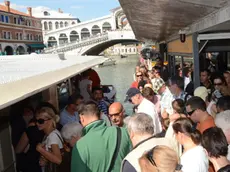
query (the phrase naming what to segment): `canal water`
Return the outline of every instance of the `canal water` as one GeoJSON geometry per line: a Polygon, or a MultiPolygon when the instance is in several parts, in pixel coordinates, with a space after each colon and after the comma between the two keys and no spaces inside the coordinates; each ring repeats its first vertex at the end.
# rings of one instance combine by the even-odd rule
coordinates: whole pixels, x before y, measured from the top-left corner
{"type": "Polygon", "coordinates": [[[123,59],[119,58],[116,58],[117,64],[115,65],[98,68],[95,69],[98,73],[101,79],[102,85],[112,85],[116,88],[117,92],[116,97],[116,101],[118,101],[122,103],[124,107],[127,114],[130,115],[132,114],[132,109],[133,107],[134,106],[129,103],[124,103],[124,101],[126,94],[127,91],[133,81],[133,74],[138,61],[138,56],[130,56],[128,57],[123,59]]]}

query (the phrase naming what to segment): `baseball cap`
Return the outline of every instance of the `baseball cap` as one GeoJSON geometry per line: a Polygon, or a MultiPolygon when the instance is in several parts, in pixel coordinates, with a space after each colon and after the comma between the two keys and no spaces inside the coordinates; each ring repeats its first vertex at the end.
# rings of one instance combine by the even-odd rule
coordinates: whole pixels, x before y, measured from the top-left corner
{"type": "Polygon", "coordinates": [[[155,78],[152,83],[152,88],[154,92],[158,93],[158,92],[163,85],[165,85],[165,83],[163,79],[161,78],[155,78]]]}
{"type": "Polygon", "coordinates": [[[197,87],[194,92],[194,96],[195,96],[202,98],[205,102],[206,100],[207,95],[208,97],[208,89],[207,91],[206,87],[202,86],[198,87],[197,87]]]}
{"type": "Polygon", "coordinates": [[[129,88],[127,92],[126,93],[126,97],[124,102],[126,102],[130,100],[131,98],[137,94],[140,94],[141,93],[139,89],[135,88],[129,88]]]}

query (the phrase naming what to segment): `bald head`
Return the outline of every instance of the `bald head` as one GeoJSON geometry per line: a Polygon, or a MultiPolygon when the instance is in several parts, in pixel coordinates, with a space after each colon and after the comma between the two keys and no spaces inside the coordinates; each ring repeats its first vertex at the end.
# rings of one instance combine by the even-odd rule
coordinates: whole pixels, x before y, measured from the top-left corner
{"type": "Polygon", "coordinates": [[[111,104],[109,108],[109,115],[110,119],[114,125],[116,125],[120,127],[124,126],[123,125],[124,113],[123,105],[119,102],[114,102],[116,103],[111,104]]]}
{"type": "Polygon", "coordinates": [[[119,110],[123,110],[123,105],[119,102],[115,102],[111,104],[109,108],[109,111],[119,110]]]}

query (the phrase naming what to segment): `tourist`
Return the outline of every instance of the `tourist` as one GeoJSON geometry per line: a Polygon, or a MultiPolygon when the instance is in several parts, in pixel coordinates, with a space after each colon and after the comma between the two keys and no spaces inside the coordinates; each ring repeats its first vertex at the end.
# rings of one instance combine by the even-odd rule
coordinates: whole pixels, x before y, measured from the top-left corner
{"type": "Polygon", "coordinates": [[[170,122],[174,122],[176,120],[180,118],[184,118],[186,117],[185,112],[185,104],[183,100],[181,99],[177,99],[173,101],[172,104],[173,110],[174,112],[172,113],[174,114],[169,117],[170,118],[170,122]]]}
{"type": "Polygon", "coordinates": [[[92,91],[92,99],[97,105],[100,111],[101,112],[106,115],[108,115],[108,108],[110,105],[110,103],[106,101],[105,100],[103,95],[103,91],[102,88],[98,87],[94,87],[92,91]]]}
{"type": "Polygon", "coordinates": [[[207,129],[215,126],[215,123],[213,118],[206,110],[206,104],[200,97],[196,97],[196,96],[189,99],[186,104],[186,111],[188,116],[193,122],[197,123],[197,129],[202,133],[207,129]]]}
{"type": "Polygon", "coordinates": [[[82,126],[84,127],[82,133],[82,139],[78,140],[75,146],[73,147],[71,165],[71,172],[87,172],[91,171],[92,172],[103,172],[110,171],[119,172],[120,170],[122,159],[127,155],[131,148],[130,141],[128,134],[125,128],[115,127],[107,127],[104,121],[100,120],[100,113],[98,109],[96,104],[90,102],[82,105],[79,109],[80,118],[82,126]]]}
{"type": "Polygon", "coordinates": [[[230,71],[225,71],[223,74],[228,87],[229,90],[230,88],[230,71]]]}
{"type": "Polygon", "coordinates": [[[158,114],[155,108],[155,105],[151,102],[142,96],[141,91],[135,88],[130,88],[127,92],[125,102],[127,102],[128,101],[136,106],[137,106],[137,113],[144,113],[152,117],[153,120],[154,130],[156,134],[161,132],[162,130],[162,128],[158,114]]]}
{"type": "Polygon", "coordinates": [[[143,97],[152,102],[155,106],[155,108],[159,116],[160,116],[161,111],[160,104],[160,97],[159,95],[155,95],[153,90],[151,89],[153,88],[147,87],[143,89],[142,93],[143,97]]]}
{"type": "Polygon", "coordinates": [[[47,107],[42,107],[37,113],[36,118],[36,122],[39,130],[40,130],[44,131],[45,135],[43,142],[38,144],[36,148],[36,149],[41,155],[40,161],[40,165],[45,168],[45,172],[49,172],[54,171],[57,167],[57,165],[60,165],[62,161],[62,156],[61,152],[63,149],[63,141],[60,133],[56,128],[56,124],[59,120],[59,116],[55,114],[53,110],[52,109],[47,107]]]}
{"type": "Polygon", "coordinates": [[[230,110],[230,96],[224,96],[220,98],[219,98],[216,104],[217,112],[218,113],[228,110],[230,110]]]}
{"type": "Polygon", "coordinates": [[[83,102],[83,97],[80,95],[73,95],[68,98],[68,103],[67,105],[60,114],[60,124],[63,126],[71,122],[77,122],[79,123],[80,121],[79,116],[77,111],[77,107],[83,102]]]}
{"type": "Polygon", "coordinates": [[[71,122],[73,123],[69,123],[64,126],[61,131],[61,134],[66,143],[67,143],[71,146],[69,147],[74,147],[74,146],[79,139],[81,138],[82,132],[82,127],[83,129],[82,125],[77,122],[71,122]]]}
{"type": "Polygon", "coordinates": [[[173,124],[173,128],[177,141],[182,145],[184,149],[181,158],[182,171],[185,172],[208,172],[208,170],[209,164],[208,159],[202,146],[200,146],[201,138],[201,133],[194,126],[194,125],[190,119],[186,118],[181,118],[176,120],[173,124]]]}
{"type": "Polygon", "coordinates": [[[229,144],[228,149],[228,153],[227,157],[230,162],[230,110],[225,110],[227,111],[224,111],[218,114],[217,115],[215,119],[215,123],[217,127],[221,128],[224,133],[228,143],[229,144]]]}
{"type": "Polygon", "coordinates": [[[140,66],[138,64],[135,68],[135,74],[134,72],[133,77],[134,81],[136,81],[137,77],[136,79],[136,74],[140,72],[140,66]]]}
{"type": "Polygon", "coordinates": [[[29,126],[22,135],[15,149],[15,152],[16,154],[25,153],[25,160],[24,158],[25,163],[27,163],[24,167],[23,172],[32,172],[30,171],[37,172],[41,172],[42,170],[40,165],[39,164],[40,155],[39,152],[36,151],[36,147],[38,143],[42,142],[42,140],[44,137],[44,132],[37,129],[36,122],[35,118],[29,122],[29,126]]]}
{"type": "Polygon", "coordinates": [[[194,90],[194,96],[202,98],[203,101],[206,101],[206,99],[208,96],[208,91],[206,87],[202,86],[198,87],[194,90]]]}
{"type": "Polygon", "coordinates": [[[90,79],[89,81],[89,76],[88,71],[86,71],[81,74],[82,78],[80,82],[79,83],[80,94],[83,96],[84,100],[85,101],[89,101],[91,98],[92,85],[92,81],[90,79]]]}
{"type": "Polygon", "coordinates": [[[132,144],[134,148],[133,149],[124,159],[121,168],[122,168],[121,172],[139,172],[140,170],[140,166],[138,162],[138,159],[147,151],[158,145],[165,145],[175,149],[175,147],[169,139],[163,138],[156,138],[154,135],[157,133],[154,133],[154,126],[152,118],[148,115],[143,113],[137,113],[129,118],[127,125],[127,127],[132,144]]]}
{"type": "Polygon", "coordinates": [[[111,104],[109,108],[109,115],[108,115],[113,125],[120,127],[124,127],[124,123],[125,111],[122,104],[120,102],[116,102],[112,104],[111,104]]]}
{"type": "Polygon", "coordinates": [[[156,58],[156,65],[154,65],[160,67],[160,75],[163,80],[166,81],[168,80],[169,75],[168,71],[167,66],[165,66],[162,59],[160,58],[156,58]]]}
{"type": "Polygon", "coordinates": [[[154,81],[153,85],[153,89],[155,93],[159,94],[161,97],[160,104],[161,102],[161,115],[163,119],[167,118],[171,115],[173,114],[172,102],[174,99],[172,94],[166,85],[163,79],[159,78],[156,78],[154,81]]]}
{"type": "Polygon", "coordinates": [[[230,163],[228,159],[227,160],[228,148],[228,143],[225,136],[223,132],[220,128],[214,127],[208,129],[203,133],[202,138],[202,146],[206,149],[209,159],[212,163],[214,166],[216,172],[229,172],[230,170],[230,163]]]}
{"type": "Polygon", "coordinates": [[[141,72],[137,72],[136,75],[136,80],[131,84],[131,88],[138,88],[138,86],[139,82],[143,80],[143,76],[141,72]]]}
{"type": "Polygon", "coordinates": [[[223,96],[224,94],[223,92],[222,94],[222,89],[223,91],[224,87],[227,87],[227,84],[225,80],[224,76],[220,75],[216,75],[213,79],[214,86],[215,90],[213,93],[214,98],[215,102],[217,102],[219,98],[223,96]]]}
{"type": "Polygon", "coordinates": [[[200,73],[201,86],[203,86],[207,88],[208,92],[208,94],[212,94],[214,90],[214,86],[212,84],[210,80],[211,78],[211,74],[209,70],[207,69],[203,69],[205,70],[201,70],[200,73]]]}
{"type": "Polygon", "coordinates": [[[141,172],[176,172],[181,170],[182,166],[182,165],[179,164],[179,159],[175,151],[167,146],[159,145],[160,146],[156,146],[152,149],[143,155],[139,160],[140,168],[141,168],[141,172]]]}
{"type": "Polygon", "coordinates": [[[187,102],[188,99],[191,98],[191,94],[190,96],[189,94],[184,92],[184,79],[180,77],[173,77],[169,79],[168,82],[168,87],[173,95],[174,97],[174,99],[181,99],[186,102],[187,102]]]}
{"type": "Polygon", "coordinates": [[[191,71],[190,67],[186,67],[183,69],[184,73],[184,89],[185,91],[188,85],[191,81],[191,71]]]}
{"type": "Polygon", "coordinates": [[[100,78],[98,74],[95,70],[91,68],[91,69],[88,70],[89,80],[93,81],[92,82],[92,88],[96,87],[100,87],[101,86],[101,82],[100,78]]]}
{"type": "Polygon", "coordinates": [[[154,77],[151,81],[152,85],[155,81],[155,79],[160,78],[161,78],[161,74],[160,76],[161,72],[161,68],[157,66],[154,66],[152,70],[153,70],[153,77],[154,77]]]}
{"type": "Polygon", "coordinates": [[[146,81],[144,80],[140,81],[138,84],[138,88],[142,94],[142,92],[146,84],[146,81]]]}

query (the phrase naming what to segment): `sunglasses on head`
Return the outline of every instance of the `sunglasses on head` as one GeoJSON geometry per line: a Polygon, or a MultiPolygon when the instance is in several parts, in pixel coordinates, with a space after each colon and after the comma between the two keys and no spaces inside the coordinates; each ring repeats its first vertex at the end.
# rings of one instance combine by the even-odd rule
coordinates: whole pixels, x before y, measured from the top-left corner
{"type": "Polygon", "coordinates": [[[187,115],[191,116],[195,111],[196,110],[193,110],[189,112],[185,112],[187,113],[187,115]]]}
{"type": "Polygon", "coordinates": [[[51,120],[49,119],[45,119],[47,120],[43,119],[36,119],[36,123],[40,124],[44,124],[45,122],[51,120]]]}
{"type": "Polygon", "coordinates": [[[157,167],[157,166],[153,158],[153,153],[156,146],[149,151],[148,152],[146,156],[147,156],[147,158],[151,163],[153,165],[157,167]]]}

